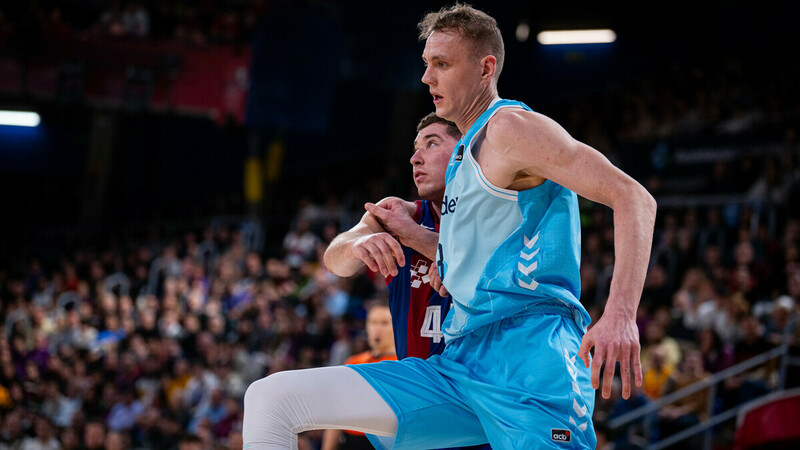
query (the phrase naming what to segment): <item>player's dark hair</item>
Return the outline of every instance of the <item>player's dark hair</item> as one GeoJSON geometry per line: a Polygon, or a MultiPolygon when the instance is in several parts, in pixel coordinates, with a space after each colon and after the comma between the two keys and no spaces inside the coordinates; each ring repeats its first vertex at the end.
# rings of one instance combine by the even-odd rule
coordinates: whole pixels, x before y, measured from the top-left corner
{"type": "Polygon", "coordinates": [[[369,302],[368,311],[370,311],[375,308],[380,307],[389,308],[390,306],[388,301],[384,299],[374,299],[369,302]]]}
{"type": "Polygon", "coordinates": [[[451,136],[456,139],[461,139],[462,135],[456,124],[452,122],[442,118],[438,116],[432,112],[427,115],[421,119],[416,128],[416,130],[418,133],[423,129],[428,126],[435,123],[439,123],[445,125],[447,133],[451,136]]]}
{"type": "Polygon", "coordinates": [[[504,43],[499,29],[496,20],[487,14],[467,4],[457,3],[451,6],[442,8],[437,12],[428,13],[418,25],[420,41],[424,41],[435,31],[456,31],[462,36],[470,40],[475,44],[473,47],[476,52],[480,52],[479,58],[489,54],[493,55],[497,61],[495,79],[499,76],[503,68],[504,56],[504,43]]]}

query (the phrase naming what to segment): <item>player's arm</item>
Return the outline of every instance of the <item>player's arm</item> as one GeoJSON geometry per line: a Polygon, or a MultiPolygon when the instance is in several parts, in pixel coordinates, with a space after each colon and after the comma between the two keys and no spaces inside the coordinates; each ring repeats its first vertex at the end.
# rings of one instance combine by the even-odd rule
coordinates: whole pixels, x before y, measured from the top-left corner
{"type": "Polygon", "coordinates": [[[513,173],[513,167],[525,167],[516,175],[524,181],[526,176],[539,176],[553,181],[588,199],[609,206],[614,212],[615,263],[609,296],[603,315],[583,339],[579,354],[588,368],[590,363],[589,352],[594,345],[595,351],[591,374],[592,386],[598,389],[601,366],[605,363],[603,398],[609,398],[616,361],[620,361],[624,397],[628,398],[630,391],[631,363],[636,384],[640,386],[642,381],[639,338],[635,320],[650,256],[656,211],[656,203],[652,196],[637,182],[613,165],[598,151],[574,139],[556,122],[540,114],[524,111],[498,115],[494,124],[487,128],[487,139],[491,139],[491,148],[503,153],[503,164],[512,164],[504,173],[513,173]]]}
{"type": "Polygon", "coordinates": [[[413,218],[417,208],[417,204],[394,197],[388,197],[375,204],[367,203],[364,208],[379,220],[381,225],[404,245],[413,249],[431,260],[435,261],[438,238],[438,233],[427,229],[418,224],[413,218]]]}
{"type": "Polygon", "coordinates": [[[397,265],[404,266],[405,262],[403,251],[398,241],[390,235],[373,214],[367,212],[362,217],[358,224],[349,230],[338,235],[327,248],[324,255],[324,262],[330,272],[343,277],[353,276],[364,265],[374,272],[381,272],[384,276],[397,275],[397,265]]]}

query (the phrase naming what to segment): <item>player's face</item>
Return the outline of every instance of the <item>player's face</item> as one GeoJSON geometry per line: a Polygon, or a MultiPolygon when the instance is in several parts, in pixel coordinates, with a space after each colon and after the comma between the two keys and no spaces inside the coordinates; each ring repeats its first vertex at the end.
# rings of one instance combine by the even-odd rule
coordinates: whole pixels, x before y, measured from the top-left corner
{"type": "Polygon", "coordinates": [[[372,351],[382,354],[387,353],[394,353],[394,341],[390,310],[386,307],[375,307],[370,310],[367,319],[366,328],[369,346],[372,351]]]}
{"type": "Polygon", "coordinates": [[[480,93],[482,67],[480,61],[471,50],[467,39],[461,37],[458,32],[440,31],[435,31],[427,38],[423,56],[427,68],[421,80],[429,87],[438,116],[457,123],[466,113],[480,93]]]}
{"type": "Polygon", "coordinates": [[[413,177],[420,197],[433,202],[438,205],[444,196],[446,171],[452,151],[458,141],[448,133],[446,125],[439,123],[434,123],[420,130],[414,141],[414,153],[410,161],[413,167],[413,177]]]}

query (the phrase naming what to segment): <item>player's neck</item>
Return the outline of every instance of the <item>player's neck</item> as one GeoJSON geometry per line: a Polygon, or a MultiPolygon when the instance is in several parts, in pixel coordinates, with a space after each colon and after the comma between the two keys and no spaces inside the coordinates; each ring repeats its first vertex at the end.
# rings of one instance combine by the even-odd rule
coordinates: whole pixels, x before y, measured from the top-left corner
{"type": "Polygon", "coordinates": [[[499,97],[496,88],[487,89],[477,96],[464,113],[461,119],[456,120],[456,124],[462,134],[466,134],[470,128],[485,111],[487,111],[494,100],[499,97]]]}
{"type": "Polygon", "coordinates": [[[431,206],[431,210],[432,210],[435,216],[437,221],[441,218],[441,206],[443,202],[443,197],[439,197],[429,202],[431,206]]]}

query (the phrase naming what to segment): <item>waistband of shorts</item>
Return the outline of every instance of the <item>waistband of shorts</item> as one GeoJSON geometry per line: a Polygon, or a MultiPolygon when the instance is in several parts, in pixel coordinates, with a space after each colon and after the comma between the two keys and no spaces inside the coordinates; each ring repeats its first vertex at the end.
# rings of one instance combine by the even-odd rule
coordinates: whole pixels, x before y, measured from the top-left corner
{"type": "Polygon", "coordinates": [[[523,310],[513,316],[514,317],[520,317],[536,315],[560,315],[572,319],[585,334],[586,328],[583,317],[579,309],[569,305],[560,300],[555,299],[554,301],[548,301],[529,305],[523,310]]]}

